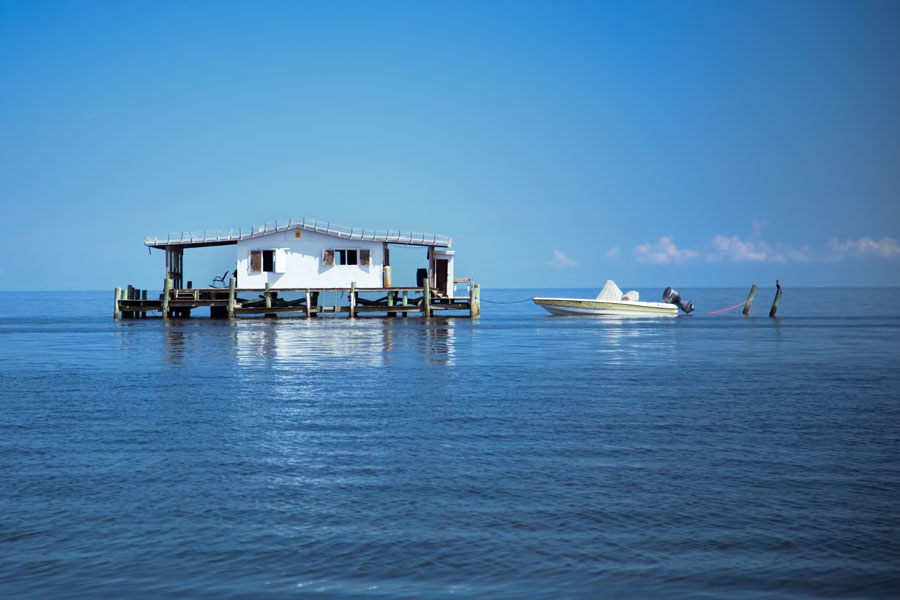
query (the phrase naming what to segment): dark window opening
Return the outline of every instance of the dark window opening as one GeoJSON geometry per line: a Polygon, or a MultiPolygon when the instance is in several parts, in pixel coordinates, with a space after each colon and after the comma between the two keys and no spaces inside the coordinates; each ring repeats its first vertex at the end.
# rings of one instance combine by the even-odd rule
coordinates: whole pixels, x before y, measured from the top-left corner
{"type": "Polygon", "coordinates": [[[366,266],[371,266],[371,254],[369,250],[365,249],[361,250],[351,249],[337,249],[333,250],[324,250],[324,266],[338,265],[353,266],[361,265],[366,266]]]}
{"type": "Polygon", "coordinates": [[[275,250],[262,250],[262,271],[267,272],[274,272],[274,258],[275,250]]]}
{"type": "Polygon", "coordinates": [[[358,265],[358,250],[335,250],[336,260],[336,265],[358,265]]]}

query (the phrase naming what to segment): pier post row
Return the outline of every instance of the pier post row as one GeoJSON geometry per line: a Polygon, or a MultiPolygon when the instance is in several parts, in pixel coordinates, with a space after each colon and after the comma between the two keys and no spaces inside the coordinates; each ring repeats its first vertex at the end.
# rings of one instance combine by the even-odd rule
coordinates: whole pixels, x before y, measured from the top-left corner
{"type": "Polygon", "coordinates": [[[131,286],[116,289],[114,315],[118,319],[142,317],[150,313],[159,313],[163,318],[190,317],[192,309],[207,308],[213,318],[231,318],[243,315],[295,315],[310,318],[327,314],[354,317],[367,315],[392,316],[415,314],[427,317],[437,312],[475,317],[480,316],[480,295],[478,287],[470,278],[455,278],[454,267],[455,250],[451,250],[451,237],[434,234],[350,228],[311,219],[291,220],[246,229],[171,234],[144,238],[145,247],[165,251],[165,270],[160,298],[147,298],[146,290],[136,290],[131,286]],[[184,282],[185,250],[227,245],[236,246],[235,262],[205,288],[184,282]],[[392,245],[425,249],[424,267],[416,269],[416,286],[393,286],[389,250],[392,245]]]}

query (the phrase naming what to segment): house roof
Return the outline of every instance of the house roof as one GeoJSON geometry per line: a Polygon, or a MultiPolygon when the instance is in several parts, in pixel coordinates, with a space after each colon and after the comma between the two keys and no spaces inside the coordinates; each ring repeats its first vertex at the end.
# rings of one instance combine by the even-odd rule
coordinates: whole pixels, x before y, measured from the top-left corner
{"type": "Polygon", "coordinates": [[[379,230],[359,228],[352,228],[312,219],[290,219],[286,222],[279,221],[249,228],[246,232],[240,227],[236,233],[234,229],[197,232],[186,232],[170,233],[163,237],[159,236],[145,237],[144,244],[148,247],[161,249],[175,247],[188,248],[227,245],[234,245],[240,241],[293,230],[306,230],[349,240],[372,241],[404,245],[444,247],[449,248],[452,242],[452,238],[442,235],[395,230],[379,230]]]}

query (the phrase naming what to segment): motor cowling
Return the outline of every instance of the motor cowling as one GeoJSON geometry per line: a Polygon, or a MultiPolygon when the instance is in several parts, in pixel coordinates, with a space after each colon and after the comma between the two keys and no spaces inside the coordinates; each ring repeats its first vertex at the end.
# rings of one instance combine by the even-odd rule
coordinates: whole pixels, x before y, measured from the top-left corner
{"type": "Polygon", "coordinates": [[[691,301],[683,300],[678,293],[670,287],[668,287],[664,290],[662,298],[665,303],[672,304],[678,306],[681,310],[687,314],[689,314],[694,310],[694,306],[691,301]]]}

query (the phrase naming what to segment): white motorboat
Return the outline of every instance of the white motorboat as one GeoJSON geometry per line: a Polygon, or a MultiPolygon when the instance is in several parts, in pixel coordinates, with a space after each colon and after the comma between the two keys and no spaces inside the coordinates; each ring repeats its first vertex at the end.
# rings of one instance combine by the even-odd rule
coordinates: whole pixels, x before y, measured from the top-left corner
{"type": "Polygon", "coordinates": [[[596,315],[642,317],[674,317],[678,315],[679,305],[687,314],[694,309],[691,302],[682,302],[677,293],[668,288],[664,294],[665,302],[640,302],[638,292],[630,291],[624,294],[612,280],[608,280],[599,294],[593,299],[569,298],[556,298],[534,297],[533,301],[552,314],[563,315],[596,315]]]}

